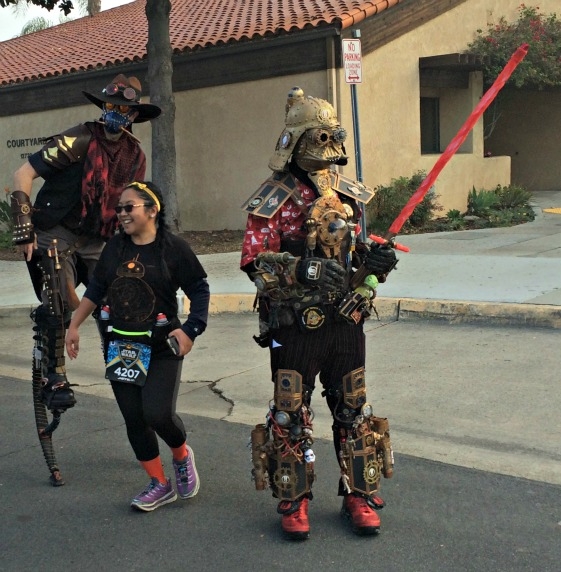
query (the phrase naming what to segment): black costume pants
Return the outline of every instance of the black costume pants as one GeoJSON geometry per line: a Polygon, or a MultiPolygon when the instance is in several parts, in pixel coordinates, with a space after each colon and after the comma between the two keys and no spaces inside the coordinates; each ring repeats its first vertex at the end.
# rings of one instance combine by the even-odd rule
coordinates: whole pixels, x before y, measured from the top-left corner
{"type": "MultiPolygon", "coordinates": [[[[340,440],[340,428],[347,425],[338,418],[338,413],[344,408],[343,401],[342,380],[345,375],[365,365],[365,338],[362,324],[351,324],[336,316],[336,308],[328,307],[327,320],[318,330],[302,331],[296,324],[271,331],[270,351],[272,379],[278,369],[297,370],[302,376],[304,398],[305,404],[310,405],[311,396],[315,386],[315,379],[318,374],[333,420],[333,442],[337,461],[339,464],[340,440]],[[306,398],[306,388],[309,392],[306,398]]],[[[340,496],[346,494],[341,479],[337,490],[340,496]]]]}
{"type": "Polygon", "coordinates": [[[328,307],[326,320],[322,326],[315,330],[302,331],[297,324],[271,331],[270,356],[272,378],[278,369],[297,370],[302,376],[302,382],[311,394],[315,387],[315,379],[318,374],[322,386],[326,392],[328,406],[333,414],[338,401],[336,393],[342,391],[342,378],[348,373],[365,365],[365,338],[362,324],[351,324],[336,316],[336,309],[328,307]]]}

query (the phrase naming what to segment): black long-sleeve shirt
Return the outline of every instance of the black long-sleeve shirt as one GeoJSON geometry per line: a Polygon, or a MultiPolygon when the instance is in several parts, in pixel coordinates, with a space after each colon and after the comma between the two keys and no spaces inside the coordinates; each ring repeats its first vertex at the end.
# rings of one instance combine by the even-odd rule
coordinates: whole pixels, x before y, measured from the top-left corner
{"type": "MultiPolygon", "coordinates": [[[[105,299],[112,284],[122,272],[123,263],[136,259],[144,268],[144,274],[141,279],[148,285],[153,292],[155,300],[146,300],[146,305],[154,303],[150,318],[155,320],[157,313],[164,313],[170,321],[178,315],[177,292],[180,287],[191,302],[187,319],[180,328],[193,340],[205,330],[207,325],[210,294],[205,272],[200,262],[186,241],[169,233],[170,244],[164,250],[163,255],[169,274],[167,278],[162,271],[162,253],[155,242],[144,245],[135,245],[128,236],[119,234],[112,238],[106,245],[96,266],[93,278],[88,286],[84,295],[94,303],[99,304],[105,299]]],[[[119,304],[118,300],[108,299],[109,305],[119,304]]]]}

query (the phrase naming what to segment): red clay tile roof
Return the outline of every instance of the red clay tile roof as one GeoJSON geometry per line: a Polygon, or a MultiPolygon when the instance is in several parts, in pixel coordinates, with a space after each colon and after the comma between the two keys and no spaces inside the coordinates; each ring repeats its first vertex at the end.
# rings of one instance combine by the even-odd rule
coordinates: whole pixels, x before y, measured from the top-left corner
{"type": "MultiPolygon", "coordinates": [[[[118,65],[146,59],[147,23],[145,12],[145,0],[137,0],[128,4],[101,12],[93,17],[85,17],[38,32],[6,41],[0,43],[0,86],[4,86],[81,71],[118,65]]],[[[236,42],[244,41],[301,30],[333,25],[345,29],[357,24],[366,18],[397,4],[400,0],[172,0],[172,11],[170,17],[170,38],[173,51],[177,53],[236,42]]]]}

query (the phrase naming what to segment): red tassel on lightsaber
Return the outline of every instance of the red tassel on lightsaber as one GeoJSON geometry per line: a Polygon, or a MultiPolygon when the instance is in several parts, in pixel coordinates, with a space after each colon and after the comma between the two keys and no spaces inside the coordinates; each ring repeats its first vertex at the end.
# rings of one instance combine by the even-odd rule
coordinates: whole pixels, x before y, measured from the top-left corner
{"type": "MultiPolygon", "coordinates": [[[[464,124],[439,158],[429,173],[422,182],[390,227],[387,235],[388,239],[383,239],[374,235],[370,235],[371,240],[384,244],[391,243],[391,238],[396,236],[415,208],[423,199],[444,167],[462,144],[475,124],[503,87],[518,65],[528,53],[529,44],[522,44],[512,56],[492,85],[483,96],[464,124]]],[[[391,244],[402,251],[401,245],[391,244]]]]}

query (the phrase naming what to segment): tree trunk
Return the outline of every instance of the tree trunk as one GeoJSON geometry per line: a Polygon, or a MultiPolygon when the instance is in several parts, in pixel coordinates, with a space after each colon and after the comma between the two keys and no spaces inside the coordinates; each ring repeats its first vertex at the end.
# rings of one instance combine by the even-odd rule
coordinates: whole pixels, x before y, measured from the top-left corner
{"type": "Polygon", "coordinates": [[[86,10],[88,15],[91,16],[98,14],[101,10],[101,0],[87,0],[87,6],[86,10]]]}
{"type": "Polygon", "coordinates": [[[147,46],[148,62],[148,76],[150,99],[151,103],[159,106],[162,110],[161,116],[152,122],[152,179],[162,190],[166,208],[166,220],[173,232],[179,232],[181,228],[177,196],[175,135],[174,131],[175,111],[175,103],[172,86],[172,54],[169,31],[169,21],[171,9],[171,0],[146,0],[146,6],[145,10],[148,23],[148,42],[147,46]]]}

